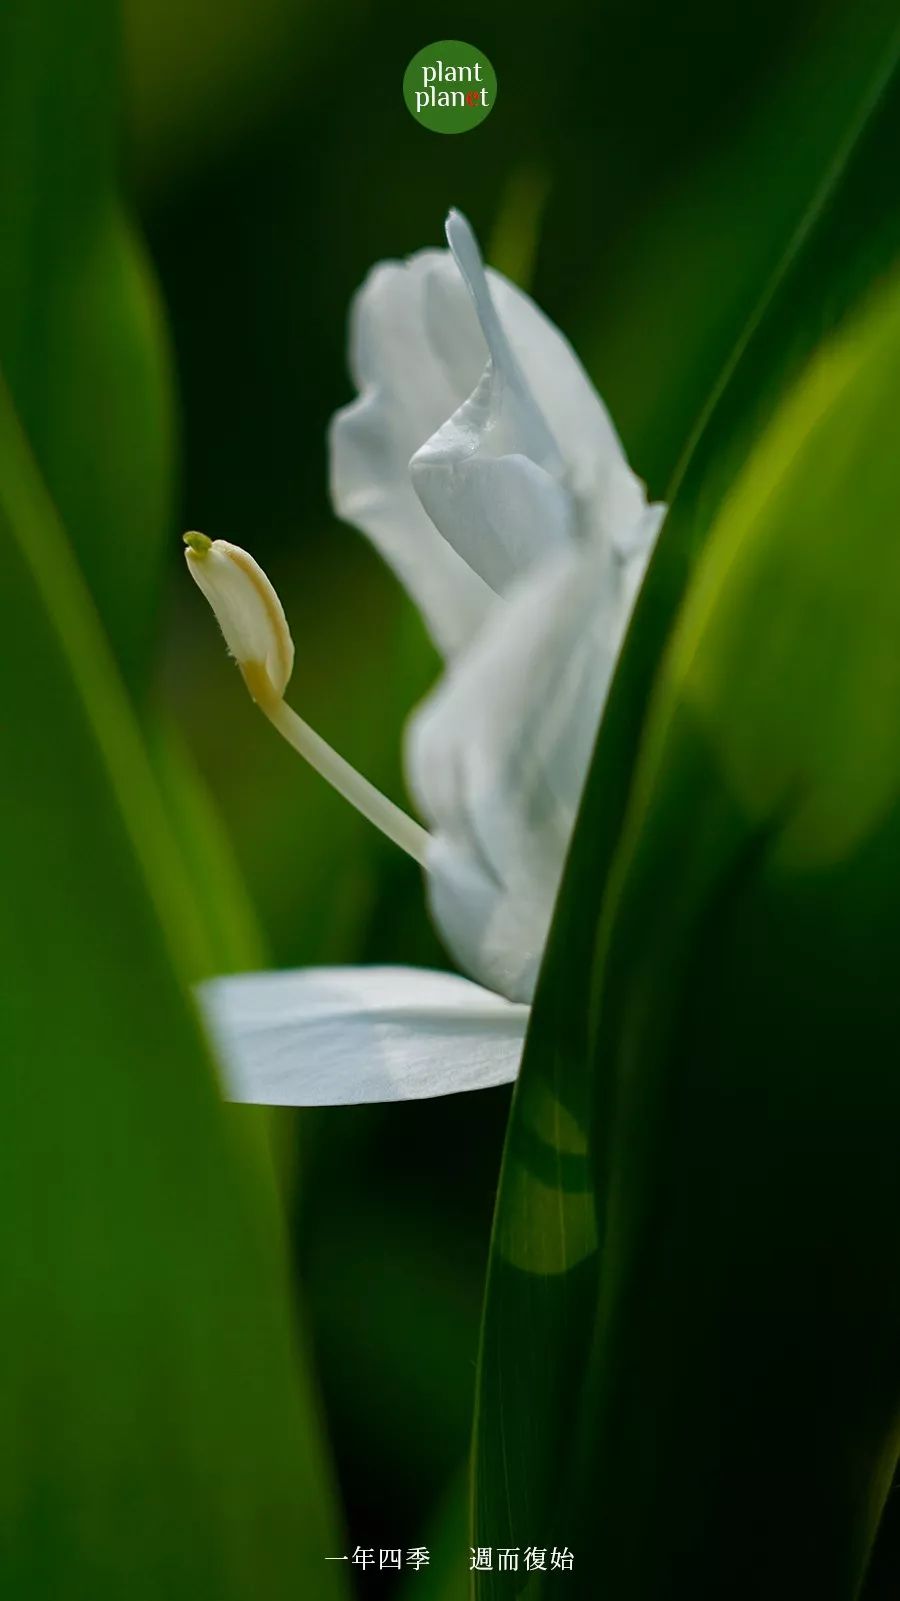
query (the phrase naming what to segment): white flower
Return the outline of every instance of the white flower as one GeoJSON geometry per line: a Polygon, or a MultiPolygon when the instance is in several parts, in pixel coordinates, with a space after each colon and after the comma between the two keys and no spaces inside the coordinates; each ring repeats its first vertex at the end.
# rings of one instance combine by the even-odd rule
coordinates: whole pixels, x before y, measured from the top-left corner
{"type": "Polygon", "coordinates": [[[448,663],[442,681],[410,721],[406,750],[409,783],[430,832],[391,805],[308,728],[282,700],[294,649],[276,596],[255,563],[234,547],[188,535],[188,563],[216,612],[252,694],[278,729],[383,830],[423,863],[435,920],[458,963],[479,982],[415,969],[325,969],[224,978],[203,987],[202,1000],[237,1100],[308,1105],[432,1095],[506,1081],[516,1076],[536,976],[598,722],[636,592],[663,515],[630,470],[606,410],[568,343],[525,294],[483,264],[470,225],[455,211],[446,222],[449,248],[376,267],[354,301],[350,361],[360,397],[333,419],[332,492],[337,511],[368,534],[408,588],[448,663]]]}

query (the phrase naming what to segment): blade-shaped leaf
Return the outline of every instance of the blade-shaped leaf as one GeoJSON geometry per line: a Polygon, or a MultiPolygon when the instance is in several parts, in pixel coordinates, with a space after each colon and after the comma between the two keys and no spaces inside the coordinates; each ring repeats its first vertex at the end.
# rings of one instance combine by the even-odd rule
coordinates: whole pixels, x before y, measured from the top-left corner
{"type": "Polygon", "coordinates": [[[193,959],[179,876],[142,748],[80,579],[4,393],[0,397],[0,516],[3,703],[0,808],[0,1068],[4,1082],[0,1173],[0,1420],[0,1592],[27,1601],[121,1601],[294,1598],[303,1593],[339,1594],[342,1570],[323,1561],[336,1550],[326,1471],[291,1326],[279,1230],[268,1182],[233,1113],[222,1107],[178,970],[193,959]]]}
{"type": "Polygon", "coordinates": [[[177,728],[167,719],[157,718],[149,728],[150,754],[156,777],[172,823],[174,840],[180,854],[184,879],[192,891],[207,936],[207,958],[203,976],[263,968],[266,964],[264,942],[222,822],[177,728]]]}
{"type": "Polygon", "coordinates": [[[721,508],[658,680],[597,946],[590,1049],[595,1068],[588,1132],[603,1255],[576,1451],[564,1503],[582,1546],[601,1523],[591,1556],[593,1586],[621,1598],[856,1597],[900,1446],[900,1249],[898,1245],[900,1098],[896,930],[900,892],[900,544],[895,536],[900,479],[894,424],[900,402],[900,284],[844,339],[810,367],[721,508]]]}
{"type": "Polygon", "coordinates": [[[139,682],[147,664],[171,491],[172,449],[168,355],[155,292],[141,253],[121,214],[116,195],[120,9],[115,0],[32,0],[0,7],[0,214],[4,220],[0,256],[0,361],[45,480],[63,517],[120,662],[132,682],[139,682]],[[121,541],[127,540],[128,560],[120,560],[121,541]]]}
{"type": "MultiPolygon", "coordinates": [[[[542,976],[528,1048],[514,1103],[497,1212],[483,1336],[476,1435],[475,1537],[480,1541],[561,1543],[571,1530],[560,1494],[559,1462],[570,1450],[582,1406],[595,1319],[599,1262],[594,1156],[589,1132],[592,1076],[602,1069],[592,1054],[585,997],[596,936],[596,922],[624,817],[646,703],[667,635],[715,510],[768,412],[812,348],[896,251],[897,208],[887,182],[885,158],[898,110],[893,75],[896,57],[896,19],[884,12],[860,73],[852,108],[842,96],[829,142],[823,140],[819,179],[798,216],[780,271],[759,288],[754,316],[710,403],[709,415],[692,453],[635,615],[602,726],[542,976]]],[[[491,1596],[514,1579],[484,1574],[477,1593],[491,1596]]]]}
{"type": "Polygon", "coordinates": [[[658,495],[668,498],[676,467],[747,332],[831,193],[835,176],[890,68],[889,40],[899,21],[892,0],[877,0],[851,10],[840,0],[797,0],[783,26],[771,26],[777,5],[765,0],[760,7],[740,9],[704,41],[698,53],[710,82],[703,81],[692,58],[684,67],[683,94],[712,105],[730,83],[733,110],[709,130],[699,110],[689,118],[700,147],[686,154],[677,115],[671,148],[661,151],[653,167],[662,175],[656,203],[644,207],[635,233],[605,226],[615,270],[605,272],[604,294],[593,294],[579,348],[587,354],[635,463],[658,495]],[[752,57],[768,27],[771,31],[765,68],[752,57]],[[746,39],[751,64],[745,73],[739,59],[746,39]]]}
{"type": "Polygon", "coordinates": [[[779,272],[765,284],[744,334],[728,359],[671,485],[673,503],[638,602],[600,730],[591,795],[591,860],[580,868],[602,878],[608,870],[627,799],[634,758],[652,681],[669,631],[715,511],[759,433],[811,353],[852,312],[867,288],[900,256],[900,211],[891,180],[889,155],[900,138],[900,30],[893,15],[884,29],[883,47],[850,121],[828,155],[821,184],[799,221],[779,272]]]}

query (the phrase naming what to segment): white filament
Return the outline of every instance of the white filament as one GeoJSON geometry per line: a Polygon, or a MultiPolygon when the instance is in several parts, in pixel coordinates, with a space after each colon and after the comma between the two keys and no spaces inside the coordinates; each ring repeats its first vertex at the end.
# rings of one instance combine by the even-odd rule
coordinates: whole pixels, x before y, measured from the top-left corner
{"type": "Polygon", "coordinates": [[[193,532],[184,536],[188,569],[215,613],[230,651],[237,662],[250,695],[284,739],[362,815],[420,864],[425,865],[430,839],[428,832],[372,785],[285,703],[282,697],[293,667],[294,647],[280,600],[266,575],[247,552],[223,540],[210,541],[205,535],[193,532]]]}
{"type": "Polygon", "coordinates": [[[430,834],[389,799],[337,752],[285,702],[279,699],[260,706],[266,716],[287,742],[352,805],[378,829],[424,867],[430,842],[430,834]]]}

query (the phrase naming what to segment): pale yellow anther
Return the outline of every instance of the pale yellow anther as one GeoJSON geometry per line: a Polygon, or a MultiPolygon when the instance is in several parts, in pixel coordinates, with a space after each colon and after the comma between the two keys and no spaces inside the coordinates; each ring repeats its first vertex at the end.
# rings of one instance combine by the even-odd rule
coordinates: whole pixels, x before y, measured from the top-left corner
{"type": "Polygon", "coordinates": [[[276,592],[262,569],[246,551],[223,540],[212,541],[202,534],[191,532],[184,536],[186,561],[192,576],[213,609],[230,652],[244,673],[249,668],[260,669],[266,677],[258,682],[262,695],[272,694],[280,699],[291,676],[294,658],[294,647],[284,612],[276,592]],[[267,678],[271,691],[264,686],[267,678]]]}
{"type": "Polygon", "coordinates": [[[294,647],[281,602],[265,573],[245,550],[222,540],[211,541],[203,534],[192,532],[183,535],[188,569],[214,611],[229,650],[240,669],[250,696],[287,741],[371,822],[423,865],[431,839],[427,832],[356,771],[282,700],[293,667],[294,647]]]}

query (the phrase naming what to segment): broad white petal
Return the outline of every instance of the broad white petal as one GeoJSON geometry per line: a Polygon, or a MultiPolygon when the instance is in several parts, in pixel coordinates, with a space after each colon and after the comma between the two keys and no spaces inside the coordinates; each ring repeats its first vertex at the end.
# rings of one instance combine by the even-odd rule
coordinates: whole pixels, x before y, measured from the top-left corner
{"type": "MultiPolygon", "coordinates": [[[[586,537],[617,543],[642,518],[646,505],[644,486],[630,469],[609,414],[568,340],[530,298],[497,272],[489,269],[485,275],[496,314],[520,374],[520,382],[538,410],[562,460],[561,481],[575,498],[580,522],[579,531],[586,537]]],[[[448,223],[448,238],[471,282],[476,282],[480,260],[472,232],[458,213],[451,213],[448,223]]]]}
{"type": "Polygon", "coordinates": [[[383,966],[254,973],[212,980],[199,987],[200,1006],[222,1060],[228,1099],[253,1104],[313,1106],[419,1099],[487,1087],[512,1081],[517,1074],[529,1012],[454,974],[383,966]]]}
{"type": "Polygon", "coordinates": [[[434,916],[457,960],[481,982],[519,1001],[530,1000],[598,723],[637,587],[646,564],[646,550],[626,562],[605,545],[568,552],[529,575],[411,720],[407,750],[408,782],[435,834],[427,865],[434,916]]]}
{"type": "Polygon", "coordinates": [[[478,385],[487,353],[466,288],[448,251],[423,251],[405,263],[387,262],[372,270],[352,307],[350,364],[360,397],[334,416],[330,436],[332,498],[338,514],[366,532],[409,590],[441,650],[451,655],[473,636],[493,601],[491,589],[439,533],[415,493],[409,473],[409,461],[423,442],[439,429],[478,385]]]}
{"type": "Polygon", "coordinates": [[[564,549],[578,537],[585,543],[604,543],[623,553],[630,550],[647,509],[643,487],[630,470],[607,412],[566,340],[527,297],[496,272],[485,270],[474,234],[462,214],[451,211],[447,224],[447,240],[471,298],[490,357],[479,385],[449,420],[418,449],[409,466],[416,491],[436,528],[497,592],[505,595],[532,564],[564,549]]]}
{"type": "Polygon", "coordinates": [[[461,214],[452,211],[447,223],[448,241],[490,356],[479,384],[448,420],[418,449],[409,466],[415,490],[436,528],[497,593],[504,595],[529,566],[569,544],[575,523],[575,510],[564,480],[563,457],[513,351],[495,301],[506,289],[498,275],[486,273],[473,232],[461,214]]]}
{"type": "Polygon", "coordinates": [[[576,514],[572,498],[549,471],[513,447],[502,452],[502,432],[497,415],[497,376],[494,367],[488,367],[483,382],[463,408],[418,451],[409,465],[413,484],[430,518],[456,550],[498,595],[506,595],[520,576],[534,564],[571,544],[576,514]]]}

